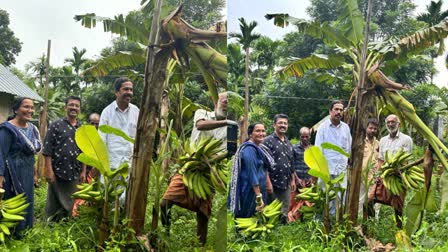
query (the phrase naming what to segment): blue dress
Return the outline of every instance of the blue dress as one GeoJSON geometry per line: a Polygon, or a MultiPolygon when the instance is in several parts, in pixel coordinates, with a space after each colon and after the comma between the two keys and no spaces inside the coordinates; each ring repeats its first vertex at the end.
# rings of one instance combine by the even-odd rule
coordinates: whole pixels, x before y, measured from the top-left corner
{"type": "Polygon", "coordinates": [[[239,157],[241,162],[240,165],[241,165],[238,177],[236,196],[236,208],[234,213],[236,218],[245,218],[253,216],[256,210],[256,196],[253,187],[258,185],[263,196],[263,202],[267,203],[266,194],[266,162],[264,156],[255,144],[247,142],[239,148],[241,148],[239,157]]]}
{"type": "Polygon", "coordinates": [[[9,122],[5,122],[0,125],[0,176],[4,176],[4,180],[3,189],[5,190],[4,199],[7,199],[12,197],[25,191],[26,198],[30,205],[26,210],[27,214],[24,221],[20,222],[16,227],[16,233],[26,228],[30,228],[33,226],[34,204],[34,174],[35,154],[41,149],[41,142],[36,127],[30,123],[28,127],[20,130],[10,123],[9,122]]]}

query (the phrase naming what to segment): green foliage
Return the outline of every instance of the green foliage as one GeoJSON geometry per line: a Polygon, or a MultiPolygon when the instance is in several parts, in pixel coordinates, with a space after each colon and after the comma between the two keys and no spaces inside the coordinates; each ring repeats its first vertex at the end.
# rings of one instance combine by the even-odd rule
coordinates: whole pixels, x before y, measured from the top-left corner
{"type": "Polygon", "coordinates": [[[323,239],[323,227],[320,221],[314,220],[316,221],[300,222],[296,222],[276,227],[266,238],[252,241],[246,240],[242,237],[238,237],[234,235],[235,231],[234,230],[227,232],[231,235],[228,250],[229,251],[253,251],[257,252],[268,251],[278,252],[309,251],[324,251],[328,252],[335,251],[363,251],[362,240],[357,236],[351,233],[342,226],[338,226],[333,230],[335,231],[323,239]],[[327,242],[324,241],[325,238],[327,242]]]}
{"type": "MultiPolygon", "coordinates": [[[[226,2],[223,0],[184,0],[183,3],[183,19],[195,27],[202,29],[207,29],[222,19],[222,11],[226,5],[226,2]]],[[[166,3],[171,6],[177,6],[180,1],[174,0],[167,0],[166,3]]]]}
{"type": "Polygon", "coordinates": [[[111,173],[110,165],[107,147],[100,137],[95,127],[91,125],[84,125],[76,131],[75,139],[78,146],[83,152],[78,156],[78,160],[88,165],[95,167],[100,173],[105,175],[111,173]]]}
{"type": "Polygon", "coordinates": [[[306,150],[304,154],[304,160],[306,164],[310,167],[310,169],[308,173],[313,176],[320,178],[327,184],[329,183],[330,179],[330,175],[329,171],[328,162],[324,156],[322,152],[319,147],[315,146],[312,146],[307,149],[306,150]]]}
{"type": "Polygon", "coordinates": [[[348,158],[350,158],[350,154],[348,153],[340,147],[336,145],[332,144],[328,142],[325,142],[321,144],[321,146],[322,148],[332,150],[341,154],[347,157],[348,158]]]}
{"type": "Polygon", "coordinates": [[[129,142],[134,143],[135,141],[134,139],[130,137],[125,133],[121,130],[116,128],[114,128],[108,125],[101,125],[99,128],[100,131],[106,134],[113,134],[121,137],[129,142]]]}
{"type": "Polygon", "coordinates": [[[22,46],[20,40],[16,37],[14,33],[9,27],[10,22],[9,15],[4,9],[0,9],[0,32],[1,36],[0,45],[0,64],[7,66],[14,64],[16,62],[15,57],[21,52],[22,46]]]}

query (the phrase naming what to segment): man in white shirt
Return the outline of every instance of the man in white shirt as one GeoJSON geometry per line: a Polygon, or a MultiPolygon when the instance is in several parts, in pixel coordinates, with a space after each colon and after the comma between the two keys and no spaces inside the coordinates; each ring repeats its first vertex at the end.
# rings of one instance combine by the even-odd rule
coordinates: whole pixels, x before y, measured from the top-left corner
{"type": "MultiPolygon", "coordinates": [[[[315,146],[321,147],[321,143],[328,142],[338,146],[348,153],[351,153],[351,149],[352,139],[349,126],[345,123],[341,121],[343,110],[343,104],[341,100],[337,100],[332,102],[329,110],[330,118],[323,123],[318,129],[315,140],[315,146]]],[[[346,172],[348,161],[347,157],[335,151],[327,149],[322,149],[323,153],[328,162],[330,175],[332,179],[341,174],[346,172]]],[[[335,201],[332,201],[330,208],[330,214],[334,214],[336,209],[335,206],[335,201]]],[[[346,177],[342,185],[341,186],[346,187],[346,177]]]]}
{"type": "MultiPolygon", "coordinates": [[[[116,79],[114,83],[116,100],[109,105],[102,111],[99,125],[108,125],[121,130],[131,138],[135,138],[136,134],[136,130],[139,113],[139,108],[130,102],[133,95],[133,84],[129,78],[121,77],[116,79]]],[[[117,168],[124,162],[128,162],[130,166],[133,159],[131,159],[133,151],[133,144],[129,142],[121,137],[111,134],[107,134],[100,132],[100,136],[106,144],[108,150],[110,163],[112,170],[117,168]]]]}
{"type": "MultiPolygon", "coordinates": [[[[412,147],[413,142],[411,137],[399,131],[400,126],[400,122],[398,116],[392,114],[387,116],[385,121],[387,130],[388,130],[389,134],[381,138],[379,144],[379,154],[377,168],[379,171],[384,162],[386,150],[388,152],[388,156],[393,157],[398,150],[402,148],[405,153],[411,153],[412,147]]],[[[402,215],[405,196],[405,192],[403,192],[399,195],[392,195],[392,199],[390,205],[394,208],[396,219],[397,227],[402,229],[402,215]]]]}
{"type": "Polygon", "coordinates": [[[219,93],[219,98],[217,104],[215,104],[215,110],[210,112],[203,109],[199,109],[195,112],[193,121],[194,123],[190,141],[192,143],[198,143],[201,138],[207,138],[212,137],[216,139],[220,139],[224,140],[222,146],[224,148],[226,147],[227,125],[229,124],[229,120],[227,120],[227,92],[219,93]]]}

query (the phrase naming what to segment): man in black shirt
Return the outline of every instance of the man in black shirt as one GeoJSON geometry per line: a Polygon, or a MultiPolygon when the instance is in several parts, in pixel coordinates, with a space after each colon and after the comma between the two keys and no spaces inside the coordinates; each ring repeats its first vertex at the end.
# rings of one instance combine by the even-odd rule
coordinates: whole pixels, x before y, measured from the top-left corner
{"type": "Polygon", "coordinates": [[[278,114],[274,116],[274,133],[268,136],[264,139],[263,144],[269,148],[275,161],[275,166],[268,168],[268,177],[267,181],[268,201],[270,202],[274,199],[278,199],[283,203],[282,208],[282,214],[281,223],[286,223],[287,221],[288,212],[290,201],[290,196],[291,190],[295,192],[295,171],[292,165],[293,157],[294,159],[293,147],[286,136],[286,134],[288,127],[288,116],[283,114],[278,114]]]}
{"type": "Polygon", "coordinates": [[[66,113],[66,117],[57,120],[51,124],[45,138],[44,145],[43,154],[45,158],[45,173],[48,184],[47,202],[45,212],[47,219],[57,221],[64,217],[68,217],[72,213],[73,201],[71,196],[76,190],[76,184],[81,181],[85,181],[86,166],[78,161],[77,157],[81,152],[75,141],[75,133],[80,124],[77,118],[80,111],[80,104],[81,102],[79,97],[70,96],[66,99],[64,109],[66,113]]]}

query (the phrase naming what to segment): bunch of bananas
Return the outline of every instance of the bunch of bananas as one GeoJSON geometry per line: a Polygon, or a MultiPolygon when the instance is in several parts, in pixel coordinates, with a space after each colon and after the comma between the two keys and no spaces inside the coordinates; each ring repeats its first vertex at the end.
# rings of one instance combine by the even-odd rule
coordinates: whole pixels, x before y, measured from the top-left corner
{"type": "MultiPolygon", "coordinates": [[[[72,197],[78,199],[83,199],[87,201],[94,202],[98,202],[103,200],[104,199],[104,195],[103,190],[100,189],[101,184],[100,183],[95,181],[93,179],[91,183],[86,183],[78,184],[77,187],[80,190],[72,194],[72,197]]],[[[120,187],[114,190],[109,190],[108,197],[108,201],[113,201],[118,197],[125,191],[125,187],[120,187]]]]}
{"type": "MultiPolygon", "coordinates": [[[[314,216],[318,212],[322,210],[325,203],[325,191],[321,189],[320,185],[315,184],[311,187],[299,189],[300,194],[296,195],[296,200],[303,200],[311,202],[312,204],[311,206],[303,205],[299,210],[305,218],[310,218],[314,216]]],[[[329,201],[336,199],[337,194],[333,187],[329,187],[329,201]]]]}
{"type": "Polygon", "coordinates": [[[278,224],[278,220],[281,214],[281,209],[282,203],[276,199],[270,204],[264,207],[262,212],[255,215],[255,216],[247,218],[235,218],[236,226],[243,235],[249,236],[253,239],[260,237],[264,237],[271,232],[274,227],[278,224]]]}
{"type": "Polygon", "coordinates": [[[229,177],[229,165],[225,161],[227,154],[224,148],[221,147],[222,143],[222,140],[211,138],[202,138],[198,144],[191,144],[187,141],[184,147],[185,154],[179,158],[180,169],[179,170],[179,174],[183,175],[183,181],[191,193],[202,199],[208,199],[215,191],[219,191],[225,193],[227,189],[227,184],[229,177]]]}
{"type": "Polygon", "coordinates": [[[381,167],[381,177],[383,181],[384,186],[394,195],[398,195],[407,189],[419,189],[421,185],[425,180],[423,173],[423,169],[417,166],[413,165],[406,165],[412,156],[412,153],[407,153],[401,148],[397,152],[393,158],[386,151],[385,156],[385,161],[381,167]]]}
{"type": "Polygon", "coordinates": [[[95,182],[96,181],[92,181],[92,183],[85,183],[79,184],[77,185],[78,191],[72,194],[72,197],[77,199],[81,199],[93,202],[95,201],[99,201],[103,200],[103,196],[101,192],[97,187],[98,187],[95,182]]]}
{"type": "MultiPolygon", "coordinates": [[[[299,200],[304,200],[309,201],[313,203],[320,203],[325,201],[325,192],[316,184],[311,187],[307,187],[305,188],[299,189],[300,194],[296,195],[296,199],[299,200]]],[[[332,189],[330,189],[329,196],[329,200],[332,200],[336,198],[336,193],[337,192],[332,189]]]]}
{"type": "MultiPolygon", "coordinates": [[[[26,210],[31,203],[27,203],[27,201],[24,192],[18,195],[9,199],[0,201],[0,209],[1,214],[0,225],[0,241],[3,242],[5,241],[5,235],[10,235],[11,233],[10,229],[16,226],[17,224],[25,219],[24,217],[27,213],[26,210]]],[[[2,198],[4,193],[4,189],[0,189],[0,198],[2,198]]]]}

